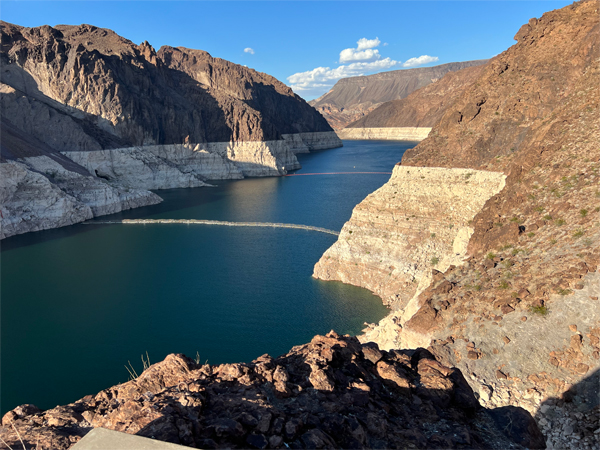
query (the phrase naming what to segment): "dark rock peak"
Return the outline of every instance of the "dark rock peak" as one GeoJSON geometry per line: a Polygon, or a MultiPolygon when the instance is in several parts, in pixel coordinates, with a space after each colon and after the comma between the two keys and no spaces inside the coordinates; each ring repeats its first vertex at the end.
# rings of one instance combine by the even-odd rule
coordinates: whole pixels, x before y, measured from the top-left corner
{"type": "MultiPolygon", "coordinates": [[[[159,144],[276,140],[289,133],[332,131],[326,121],[303,100],[294,94],[290,88],[268,75],[212,56],[205,51],[164,46],[157,51],[147,42],[142,42],[139,46],[109,30],[87,25],[26,28],[3,22],[0,27],[2,45],[0,55],[3,64],[2,83],[79,119],[84,118],[102,133],[111,134],[118,139],[103,139],[103,142],[122,142],[127,146],[159,144]]],[[[15,100],[15,95],[9,94],[5,101],[15,100]]],[[[108,148],[99,141],[99,147],[108,148]]]]}

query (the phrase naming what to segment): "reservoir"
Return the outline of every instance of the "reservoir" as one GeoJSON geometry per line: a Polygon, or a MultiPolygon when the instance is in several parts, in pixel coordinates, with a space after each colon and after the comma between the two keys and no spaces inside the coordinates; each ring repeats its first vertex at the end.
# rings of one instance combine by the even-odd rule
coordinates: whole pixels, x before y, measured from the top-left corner
{"type": "MultiPolygon", "coordinates": [[[[148,354],[151,364],[162,360],[170,353],[182,353],[207,363],[248,362],[265,353],[277,356],[332,329],[342,334],[360,334],[365,322],[378,322],[387,312],[380,299],[363,288],[312,279],[313,266],[336,239],[335,235],[301,229],[153,223],[129,225],[121,224],[78,225],[15,236],[1,241],[1,414],[25,402],[44,409],[71,402],[129,379],[128,362],[141,374],[141,355],[148,354]]],[[[416,143],[388,141],[345,141],[342,148],[297,155],[303,168],[291,176],[210,182],[216,187],[157,191],[164,203],[97,218],[97,222],[127,219],[194,219],[236,222],[262,222],[297,224],[339,231],[357,204],[389,179],[389,174],[407,149],[416,143]]]]}

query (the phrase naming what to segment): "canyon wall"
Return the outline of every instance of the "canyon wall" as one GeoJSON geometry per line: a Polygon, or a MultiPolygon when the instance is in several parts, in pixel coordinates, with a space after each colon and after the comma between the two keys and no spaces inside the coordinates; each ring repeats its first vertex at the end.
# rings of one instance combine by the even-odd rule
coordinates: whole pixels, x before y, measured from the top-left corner
{"type": "MultiPolygon", "coordinates": [[[[394,295],[408,303],[374,326],[370,326],[361,340],[378,342],[384,348],[426,346],[444,362],[459,366],[484,405],[518,405],[536,414],[549,446],[560,448],[597,447],[594,422],[599,417],[598,376],[600,368],[600,311],[598,307],[600,247],[598,173],[600,162],[598,117],[600,100],[600,31],[597,1],[582,1],[531,20],[516,33],[517,44],[480,67],[477,78],[453,91],[451,102],[445,104],[427,139],[405,153],[401,162],[405,171],[420,171],[430,167],[487,171],[506,174],[505,187],[490,198],[475,213],[469,226],[473,229],[462,265],[431,266],[420,291],[413,285],[397,285],[397,292],[380,282],[398,266],[395,262],[405,263],[405,250],[415,236],[412,229],[397,237],[376,221],[389,216],[381,210],[410,211],[411,203],[401,197],[381,196],[378,209],[377,193],[357,207],[354,217],[346,225],[345,242],[337,242],[317,265],[315,274],[350,281],[382,294],[385,302],[393,302],[394,295]],[[391,257],[389,262],[377,252],[375,242],[365,245],[354,239],[354,230],[367,243],[373,234],[391,257]],[[347,258],[327,272],[326,256],[339,252],[343,249],[347,258]],[[388,273],[378,264],[388,263],[388,273]],[[371,212],[362,209],[372,204],[371,212]]],[[[419,247],[423,253],[432,248],[433,236],[426,239],[424,222],[419,247]]]]}
{"type": "Polygon", "coordinates": [[[337,131],[336,133],[340,139],[351,140],[397,140],[420,141],[426,138],[431,130],[431,128],[421,127],[420,128],[414,127],[379,127],[375,128],[345,128],[337,131]]]}
{"type": "Polygon", "coordinates": [[[468,240],[473,232],[471,221],[489,198],[498,193],[504,186],[505,175],[501,173],[460,169],[404,167],[396,164],[389,181],[355,207],[351,218],[343,227],[337,242],[326,251],[314,268],[314,277],[326,280],[337,280],[369,289],[378,295],[394,310],[404,310],[413,296],[428,286],[431,280],[431,269],[445,270],[451,265],[460,265],[466,254],[468,240]]]}
{"type": "Polygon", "coordinates": [[[10,164],[2,169],[6,176],[0,182],[1,238],[20,233],[76,223],[94,216],[159,202],[160,198],[147,190],[207,186],[206,180],[283,175],[300,167],[295,153],[339,147],[342,143],[322,116],[287,87],[271,76],[216,58],[200,50],[164,47],[157,52],[146,42],[138,46],[111,31],[88,25],[26,28],[0,21],[1,42],[0,59],[1,164],[10,164]],[[49,208],[44,197],[46,190],[54,201],[49,208]],[[105,192],[92,199],[86,192],[105,192]]]}

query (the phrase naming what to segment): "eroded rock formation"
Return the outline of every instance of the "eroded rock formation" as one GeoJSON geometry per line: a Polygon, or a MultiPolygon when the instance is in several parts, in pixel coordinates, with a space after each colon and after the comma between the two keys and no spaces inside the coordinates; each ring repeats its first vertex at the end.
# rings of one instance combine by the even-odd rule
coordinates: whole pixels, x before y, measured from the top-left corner
{"type": "Polygon", "coordinates": [[[160,201],[149,189],[206,186],[206,179],[217,179],[280,175],[299,167],[295,153],[341,146],[341,142],[321,115],[283,84],[270,76],[211,56],[207,52],[182,48],[163,47],[157,53],[146,41],[138,46],[111,31],[88,25],[27,28],[2,22],[0,26],[1,40],[0,108],[2,115],[2,161],[17,161],[22,165],[3,168],[6,176],[0,185],[1,237],[78,222],[92,214],[97,215],[160,201]],[[30,200],[43,196],[44,189],[53,193],[52,207],[30,200]],[[72,188],[66,190],[50,176],[55,172],[70,180],[72,188]],[[24,160],[24,157],[51,157],[61,168],[50,168],[48,160],[24,160]],[[105,194],[80,194],[91,190],[105,189],[105,194]],[[40,191],[34,196],[30,196],[31,189],[40,191]],[[39,189],[39,182],[48,186],[39,189]]]}
{"type": "Polygon", "coordinates": [[[405,167],[396,164],[389,182],[370,195],[353,210],[352,217],[343,227],[338,240],[321,258],[315,266],[314,277],[326,280],[337,280],[367,288],[380,296],[394,310],[404,310],[415,293],[421,291],[430,284],[432,267],[442,270],[461,263],[465,255],[470,236],[473,232],[472,221],[488,199],[499,192],[504,186],[505,177],[503,173],[457,169],[405,167]]]}
{"type": "Polygon", "coordinates": [[[183,355],[170,355],[162,362],[151,366],[136,379],[89,396],[69,405],[61,406],[43,412],[32,405],[21,405],[3,416],[0,438],[15,449],[20,447],[18,432],[27,447],[58,450],[67,449],[94,427],[101,427],[199,448],[469,448],[493,449],[544,448],[543,439],[531,416],[522,409],[486,410],[480,406],[460,371],[440,364],[426,349],[384,352],[373,344],[361,345],[356,338],[330,332],[327,336],[317,336],[308,344],[295,347],[287,354],[277,358],[264,355],[249,364],[199,365],[183,355]],[[514,427],[507,426],[512,420],[514,427]]]}
{"type": "MultiPolygon", "coordinates": [[[[600,162],[598,118],[600,95],[600,36],[598,1],[583,1],[530,20],[514,37],[519,42],[480,68],[478,78],[456,94],[427,138],[405,154],[402,163],[405,171],[422,170],[427,166],[503,172],[506,176],[505,187],[489,199],[474,216],[465,263],[431,271],[431,284],[408,302],[418,307],[392,313],[377,326],[369,328],[362,340],[373,340],[385,347],[425,345],[448,364],[458,365],[485,405],[517,405],[536,413],[550,445],[561,448],[574,446],[595,447],[598,441],[589,421],[580,425],[556,423],[557,414],[598,417],[597,373],[600,366],[599,258],[600,248],[598,173],[600,162]],[[576,386],[594,385],[596,390],[576,386]]],[[[388,205],[384,208],[409,217],[412,202],[375,193],[368,202],[388,205]]],[[[358,235],[390,232],[377,222],[380,211],[365,212],[358,235]]],[[[353,263],[338,268],[338,278],[370,279],[379,276],[379,269],[359,271],[353,263]]],[[[374,250],[351,240],[347,251],[355,261],[367,261],[374,250]]],[[[412,233],[381,243],[401,250],[412,233]]],[[[400,296],[415,289],[398,287],[400,296]]],[[[429,244],[425,239],[420,244],[425,250],[429,244]]],[[[427,222],[415,225],[426,230],[427,222]]]]}

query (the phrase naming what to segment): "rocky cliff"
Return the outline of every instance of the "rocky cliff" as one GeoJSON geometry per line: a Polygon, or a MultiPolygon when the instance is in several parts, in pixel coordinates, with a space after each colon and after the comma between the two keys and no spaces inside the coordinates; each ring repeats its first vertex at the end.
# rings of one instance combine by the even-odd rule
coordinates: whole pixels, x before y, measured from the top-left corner
{"type": "Polygon", "coordinates": [[[504,186],[506,176],[500,172],[479,171],[459,169],[407,167],[396,165],[387,183],[369,196],[354,209],[351,218],[343,227],[337,242],[327,250],[314,269],[314,277],[326,280],[337,280],[367,288],[380,296],[394,310],[404,310],[413,296],[429,285],[432,267],[445,270],[450,266],[460,264],[465,255],[470,236],[473,232],[472,221],[488,199],[499,192],[504,186]]]}
{"type": "Polygon", "coordinates": [[[448,73],[483,64],[486,60],[471,61],[450,63],[432,67],[390,71],[372,75],[346,78],[339,80],[330,91],[319,98],[308,103],[313,106],[323,115],[334,129],[341,129],[364,116],[381,104],[406,97],[413,92],[425,86],[438,81],[448,73]]]}
{"type": "MultiPolygon", "coordinates": [[[[598,2],[586,0],[530,20],[515,36],[518,43],[483,66],[478,77],[456,95],[426,139],[405,154],[401,163],[406,171],[426,170],[423,166],[498,172],[506,174],[505,187],[486,201],[472,219],[473,234],[469,240],[466,259],[461,265],[439,266],[431,261],[431,285],[409,299],[409,307],[393,312],[377,326],[369,328],[362,339],[378,341],[384,348],[426,346],[448,364],[458,365],[485,405],[518,405],[536,413],[549,445],[560,448],[590,448],[598,445],[594,421],[582,419],[598,417],[598,371],[600,367],[599,242],[598,172],[600,161],[598,120],[600,93],[598,59],[600,55],[598,2]]],[[[345,228],[358,236],[378,236],[395,261],[405,261],[392,252],[404,250],[414,237],[412,230],[401,235],[393,235],[381,209],[394,211],[396,217],[411,217],[413,203],[402,197],[389,195],[391,184],[374,194],[361,205],[386,205],[369,211],[358,206],[354,216],[361,217],[360,226],[351,220],[345,228]]],[[[377,264],[358,269],[356,264],[369,260],[375,246],[366,247],[359,239],[342,242],[346,233],[315,267],[318,276],[327,265],[327,254],[343,247],[353,261],[336,269],[336,277],[359,280],[382,277],[377,264]]],[[[416,288],[398,285],[397,295],[409,297],[416,288]]],[[[420,239],[421,252],[429,250],[436,239],[420,239]]],[[[415,229],[427,230],[429,219],[413,223],[415,229]]]]}
{"type": "Polygon", "coordinates": [[[207,179],[281,175],[300,166],[294,153],[340,146],[341,142],[323,118],[288,87],[270,76],[211,56],[207,52],[182,48],[163,47],[157,52],[146,42],[138,46],[111,31],[87,25],[26,28],[2,22],[0,26],[1,40],[0,108],[2,115],[2,162],[11,165],[1,169],[5,172],[0,189],[2,217],[0,237],[73,223],[89,216],[160,201],[149,189],[205,186],[207,179]],[[102,207],[100,197],[86,203],[87,195],[74,195],[73,191],[88,191],[90,185],[110,191],[102,207]],[[79,186],[66,191],[49,175],[57,171],[79,186]],[[50,168],[47,161],[24,161],[25,157],[49,156],[61,167],[50,168]],[[41,194],[46,190],[57,196],[48,209],[41,194]],[[38,188],[35,197],[27,192],[38,188]],[[116,207],[117,191],[122,198],[116,207]],[[39,204],[26,198],[41,200],[39,204]]]}
{"type": "Polygon", "coordinates": [[[361,345],[356,338],[330,333],[326,336],[317,336],[308,344],[295,347],[288,353],[277,358],[264,355],[249,364],[200,365],[183,355],[170,355],[162,362],[152,365],[137,378],[64,406],[59,406],[44,412],[31,405],[21,405],[1,418],[0,439],[14,449],[22,446],[57,450],[68,449],[93,428],[101,427],[199,448],[454,448],[496,449],[545,448],[543,439],[530,414],[519,408],[502,408],[487,410],[481,407],[459,370],[440,364],[427,350],[382,352],[373,344],[361,345]]]}

